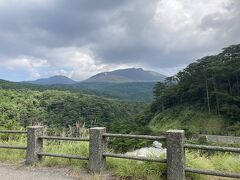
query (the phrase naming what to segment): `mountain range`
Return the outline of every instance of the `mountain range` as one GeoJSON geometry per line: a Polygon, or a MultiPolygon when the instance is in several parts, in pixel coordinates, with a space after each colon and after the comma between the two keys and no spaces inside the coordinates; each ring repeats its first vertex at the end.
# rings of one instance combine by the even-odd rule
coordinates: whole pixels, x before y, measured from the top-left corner
{"type": "Polygon", "coordinates": [[[141,68],[129,68],[127,69],[121,69],[113,71],[99,73],[83,81],[79,82],[73,80],[65,76],[60,75],[49,77],[50,78],[39,79],[32,81],[26,81],[26,83],[36,84],[41,85],[47,85],[62,84],[67,85],[79,83],[120,83],[141,82],[154,82],[163,81],[167,77],[159,73],[152,71],[148,71],[144,70],[141,68]]]}
{"type": "Polygon", "coordinates": [[[94,94],[94,95],[131,101],[151,102],[153,99],[153,90],[156,82],[163,81],[165,80],[166,76],[156,72],[151,71],[147,71],[141,68],[130,68],[126,69],[121,69],[113,71],[99,73],[85,80],[81,81],[75,81],[65,76],[59,75],[54,76],[47,78],[38,79],[33,81],[28,81],[16,83],[6,82],[2,84],[6,88],[9,86],[42,90],[47,89],[53,89],[74,91],[80,91],[89,94],[94,94]]]}

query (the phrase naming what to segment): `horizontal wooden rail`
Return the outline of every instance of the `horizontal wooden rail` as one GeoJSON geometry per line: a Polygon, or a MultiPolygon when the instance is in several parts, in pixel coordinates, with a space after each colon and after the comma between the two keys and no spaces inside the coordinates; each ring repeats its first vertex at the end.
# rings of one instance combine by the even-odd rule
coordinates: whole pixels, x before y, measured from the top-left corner
{"type": "Polygon", "coordinates": [[[240,148],[226,147],[215,146],[199,145],[189,144],[185,144],[184,147],[190,149],[198,149],[205,150],[216,151],[229,152],[240,153],[240,148]]]}
{"type": "Polygon", "coordinates": [[[115,134],[109,133],[105,133],[104,132],[103,137],[110,137],[125,138],[130,138],[141,139],[156,140],[166,140],[166,136],[158,136],[142,135],[138,135],[122,134],[115,134]]]}
{"type": "Polygon", "coordinates": [[[187,168],[186,167],[185,172],[193,173],[202,174],[216,176],[224,177],[235,178],[240,178],[240,174],[238,173],[228,173],[213,171],[206,170],[202,170],[196,169],[187,168]]]}
{"type": "Polygon", "coordinates": [[[168,161],[165,159],[161,159],[151,158],[141,157],[137,157],[126,155],[119,154],[107,153],[103,153],[103,156],[108,157],[120,158],[124,159],[137,160],[142,161],[157,162],[161,163],[165,163],[168,161]]]}
{"type": "Polygon", "coordinates": [[[74,159],[85,160],[89,160],[89,158],[88,157],[84,157],[73,155],[59,154],[44,153],[38,153],[39,156],[43,156],[56,157],[63,158],[74,159]]]}
{"type": "Polygon", "coordinates": [[[64,137],[50,136],[41,136],[38,138],[42,139],[55,140],[59,140],[74,141],[89,141],[89,138],[80,138],[68,137],[64,137]]]}
{"type": "Polygon", "coordinates": [[[15,130],[0,130],[0,133],[6,133],[19,134],[27,134],[27,131],[15,130]]]}
{"type": "Polygon", "coordinates": [[[0,148],[11,149],[19,149],[26,150],[27,148],[28,147],[20,146],[6,145],[0,145],[0,148]]]}

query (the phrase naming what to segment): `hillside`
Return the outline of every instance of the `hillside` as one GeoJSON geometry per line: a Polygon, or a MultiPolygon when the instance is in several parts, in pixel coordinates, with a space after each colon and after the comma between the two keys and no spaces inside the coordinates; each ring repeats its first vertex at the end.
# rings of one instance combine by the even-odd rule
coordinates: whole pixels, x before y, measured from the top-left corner
{"type": "MultiPolygon", "coordinates": [[[[109,131],[113,131],[119,128],[118,124],[126,124],[129,128],[134,125],[134,119],[136,115],[144,109],[146,105],[142,103],[133,103],[84,94],[82,93],[75,93],[67,91],[50,90],[42,91],[43,92],[24,89],[25,90],[17,89],[0,89],[0,124],[1,128],[13,129],[21,126],[25,127],[29,125],[40,124],[47,125],[50,129],[54,128],[57,133],[57,129],[64,130],[64,128],[73,129],[82,127],[103,126],[107,127],[109,131]]],[[[126,131],[126,127],[121,130],[126,131]]]]}
{"type": "Polygon", "coordinates": [[[130,68],[128,69],[122,69],[109,72],[103,72],[95,75],[86,80],[85,82],[102,82],[117,83],[136,82],[150,82],[165,81],[163,80],[167,77],[163,75],[156,72],[143,70],[142,68],[130,68]]]}
{"type": "MultiPolygon", "coordinates": [[[[177,107],[170,108],[160,113],[155,114],[155,116],[153,117],[148,125],[150,129],[151,129],[153,133],[159,133],[164,132],[169,129],[175,128],[176,129],[184,129],[188,135],[203,133],[212,134],[221,134],[226,133],[226,129],[230,134],[232,130],[225,128],[228,126],[227,122],[227,118],[222,117],[224,116],[219,116],[215,114],[209,114],[204,111],[200,111],[198,107],[184,106],[175,106],[177,107]]],[[[234,131],[233,134],[235,133],[234,131]]]]}
{"type": "Polygon", "coordinates": [[[82,82],[71,86],[77,89],[83,90],[87,91],[90,90],[100,94],[103,93],[106,95],[120,99],[129,101],[146,102],[152,102],[153,100],[153,87],[154,87],[156,83],[154,82],[139,82],[119,83],[109,83],[99,82],[101,83],[93,82],[82,82]]]}
{"type": "Polygon", "coordinates": [[[73,80],[65,76],[59,75],[55,76],[51,76],[53,77],[39,79],[32,81],[27,81],[24,83],[28,83],[42,85],[48,85],[63,84],[73,84],[77,83],[73,80]]]}
{"type": "Polygon", "coordinates": [[[240,135],[240,86],[239,82],[240,70],[240,45],[233,45],[223,49],[222,53],[215,55],[202,58],[191,64],[186,68],[174,76],[167,78],[164,83],[158,82],[154,89],[154,101],[148,111],[137,118],[138,124],[149,127],[154,133],[159,133],[171,128],[181,129],[185,129],[189,134],[202,132],[206,132],[214,134],[225,134],[240,135]]]}
{"type": "Polygon", "coordinates": [[[122,84],[114,83],[90,83],[84,82],[73,84],[63,84],[47,85],[43,85],[27,83],[20,83],[12,82],[0,79],[0,88],[7,89],[11,89],[16,90],[14,89],[23,90],[27,89],[30,90],[42,91],[49,90],[56,90],[76,92],[80,92],[86,94],[99,96],[107,98],[113,98],[115,99],[135,102],[145,102],[149,103],[153,101],[153,87],[154,87],[156,83],[154,82],[143,82],[121,83],[122,84]]]}

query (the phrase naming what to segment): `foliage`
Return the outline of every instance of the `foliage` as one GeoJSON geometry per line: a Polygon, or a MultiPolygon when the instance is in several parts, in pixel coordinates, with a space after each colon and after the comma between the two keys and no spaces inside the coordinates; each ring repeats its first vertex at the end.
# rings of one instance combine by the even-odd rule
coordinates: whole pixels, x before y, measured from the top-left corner
{"type": "Polygon", "coordinates": [[[215,122],[211,120],[215,119],[219,125],[216,130],[212,127],[213,131],[218,132],[222,131],[225,133],[230,132],[234,135],[240,135],[239,127],[240,113],[240,86],[239,82],[240,74],[240,45],[233,45],[226,48],[218,55],[208,56],[198,60],[187,67],[172,77],[167,78],[164,83],[157,83],[154,90],[155,99],[150,108],[149,111],[144,114],[142,119],[148,124],[151,121],[150,126],[156,130],[158,128],[166,130],[166,128],[183,128],[189,131],[198,133],[206,128],[201,127],[204,123],[215,122]],[[156,122],[161,123],[158,127],[156,122]],[[199,129],[196,125],[200,125],[199,129]]]}
{"type": "Polygon", "coordinates": [[[0,89],[0,122],[1,128],[10,129],[19,129],[20,125],[24,127],[31,125],[41,124],[47,126],[57,132],[57,129],[61,129],[75,127],[77,124],[82,127],[103,126],[107,127],[109,131],[114,131],[115,127],[118,131],[121,126],[117,126],[113,123],[123,124],[127,122],[130,126],[134,123],[133,119],[145,106],[145,104],[141,103],[126,102],[118,100],[104,98],[91,95],[87,95],[80,93],[75,93],[67,91],[49,90],[41,91],[35,91],[26,89],[24,90],[10,90],[0,89]]]}
{"type": "Polygon", "coordinates": [[[184,106],[177,106],[165,110],[165,111],[155,114],[151,121],[148,125],[154,133],[163,133],[170,129],[184,129],[187,136],[191,136],[194,134],[204,133],[211,134],[221,134],[225,132],[226,130],[226,121],[227,120],[222,117],[215,114],[209,114],[203,111],[203,112],[199,110],[199,108],[192,106],[194,107],[184,106]]]}
{"type": "Polygon", "coordinates": [[[138,102],[145,102],[149,103],[153,101],[153,89],[156,83],[157,82],[140,82],[118,83],[96,82],[82,82],[74,84],[46,85],[41,85],[26,83],[18,83],[6,81],[0,79],[0,88],[4,89],[21,90],[25,90],[25,89],[38,91],[53,90],[65,91],[76,92],[80,92],[86,94],[99,96],[107,98],[113,98],[127,101],[138,102]]]}

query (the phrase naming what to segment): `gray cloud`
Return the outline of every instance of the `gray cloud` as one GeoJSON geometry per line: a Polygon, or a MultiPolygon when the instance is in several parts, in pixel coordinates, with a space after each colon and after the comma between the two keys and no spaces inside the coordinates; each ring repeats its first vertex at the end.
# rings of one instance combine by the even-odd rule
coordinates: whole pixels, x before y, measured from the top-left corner
{"type": "MultiPolygon", "coordinates": [[[[106,0],[97,1],[81,0],[20,0],[6,1],[0,0],[0,63],[7,59],[15,59],[21,57],[26,57],[30,59],[45,59],[51,68],[51,65],[54,69],[61,68],[67,71],[74,71],[68,65],[64,66],[60,63],[59,59],[68,58],[71,63],[76,57],[70,50],[83,54],[87,54],[88,59],[91,59],[91,63],[96,65],[101,64],[103,68],[96,68],[96,71],[105,70],[107,66],[112,67],[115,65],[124,66],[137,65],[155,69],[171,68],[175,69],[189,63],[202,56],[217,52],[223,47],[240,42],[240,14],[239,12],[240,4],[238,0],[214,0],[210,1],[204,0],[199,1],[185,0],[171,0],[167,1],[163,0],[133,0],[129,1],[125,0],[118,1],[106,0]],[[67,50],[66,53],[59,53],[59,50],[67,50]],[[65,55],[59,58],[59,54],[65,55]],[[67,58],[66,54],[72,55],[67,58]]],[[[81,64],[81,61],[74,61],[81,64]]]]}

